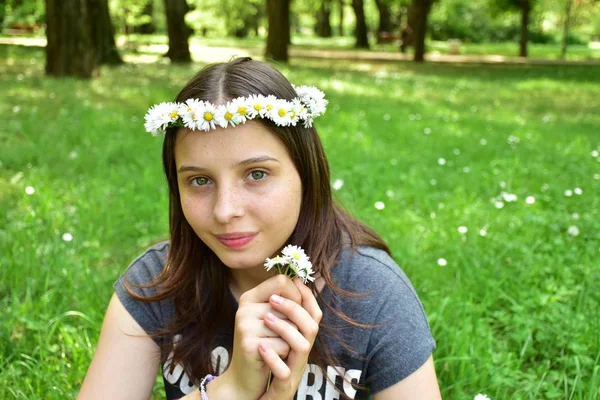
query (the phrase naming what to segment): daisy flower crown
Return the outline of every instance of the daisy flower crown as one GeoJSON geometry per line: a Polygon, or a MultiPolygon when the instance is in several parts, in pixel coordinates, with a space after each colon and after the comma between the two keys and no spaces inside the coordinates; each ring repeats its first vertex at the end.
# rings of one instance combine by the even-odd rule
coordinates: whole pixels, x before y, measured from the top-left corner
{"type": "Polygon", "coordinates": [[[165,133],[166,129],[172,127],[185,127],[192,130],[210,131],[219,127],[223,128],[234,127],[256,118],[270,119],[278,126],[295,126],[300,120],[305,128],[313,127],[313,119],[325,113],[328,102],[324,97],[324,93],[313,86],[293,86],[298,96],[291,100],[279,99],[272,95],[265,96],[259,94],[236,98],[222,105],[215,105],[209,102],[196,99],[188,99],[183,103],[165,102],[152,106],[145,115],[145,130],[154,136],[165,133]]]}

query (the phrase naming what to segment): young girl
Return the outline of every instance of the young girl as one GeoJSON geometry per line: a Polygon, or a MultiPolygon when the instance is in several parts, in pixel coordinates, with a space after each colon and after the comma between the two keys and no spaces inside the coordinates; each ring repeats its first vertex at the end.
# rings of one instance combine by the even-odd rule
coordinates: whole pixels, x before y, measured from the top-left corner
{"type": "Polygon", "coordinates": [[[230,62],[207,66],[186,85],[173,102],[151,107],[146,119],[146,129],[155,134],[164,131],[163,163],[170,191],[170,240],[153,246],[136,259],[115,284],[95,354],[78,397],[82,399],[149,399],[160,365],[167,399],[248,399],[299,400],[364,399],[387,400],[440,398],[432,355],[435,345],[423,307],[409,280],[391,257],[388,247],[375,232],[346,213],[332,199],[328,163],[312,120],[324,113],[327,102],[318,88],[294,85],[268,64],[241,57],[230,62]],[[265,259],[274,257],[288,244],[299,246],[310,257],[315,274],[314,281],[291,278],[264,267],[265,259]]]}

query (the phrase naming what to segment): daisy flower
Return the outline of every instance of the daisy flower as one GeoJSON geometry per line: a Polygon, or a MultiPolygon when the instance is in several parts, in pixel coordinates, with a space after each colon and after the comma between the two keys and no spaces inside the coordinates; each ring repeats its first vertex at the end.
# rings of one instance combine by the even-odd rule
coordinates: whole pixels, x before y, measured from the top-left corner
{"type": "Polygon", "coordinates": [[[163,132],[170,123],[176,122],[179,117],[178,104],[170,102],[163,102],[150,108],[145,116],[145,130],[155,136],[158,134],[163,132]]]}
{"type": "Polygon", "coordinates": [[[263,118],[269,115],[269,114],[273,109],[278,99],[273,95],[268,95],[270,96],[263,97],[263,107],[259,111],[259,115],[263,118]]]}
{"type": "Polygon", "coordinates": [[[196,122],[198,130],[207,131],[216,129],[216,107],[210,103],[206,102],[201,105],[198,109],[196,114],[197,118],[196,122]]]}
{"type": "Polygon", "coordinates": [[[257,114],[263,116],[265,111],[261,112],[266,107],[266,100],[265,96],[259,94],[257,95],[252,95],[248,97],[247,102],[250,108],[248,112],[250,116],[249,118],[254,118],[257,114]]]}
{"type": "Polygon", "coordinates": [[[228,126],[235,127],[236,125],[234,118],[236,111],[230,102],[223,105],[218,106],[216,112],[216,122],[219,126],[223,128],[227,128],[228,126]]]}
{"type": "Polygon", "coordinates": [[[269,271],[275,266],[285,264],[289,261],[279,256],[277,256],[273,258],[267,258],[265,261],[264,265],[266,270],[269,271]]]}
{"type": "Polygon", "coordinates": [[[268,117],[278,126],[288,126],[292,124],[292,111],[293,107],[292,103],[288,102],[284,100],[276,100],[273,107],[269,112],[268,117]]]}
{"type": "Polygon", "coordinates": [[[184,104],[180,104],[178,111],[182,118],[185,127],[193,130],[197,129],[198,123],[198,118],[201,112],[204,105],[204,102],[198,99],[188,99],[184,104]]]}
{"type": "Polygon", "coordinates": [[[231,103],[231,109],[234,111],[233,116],[233,120],[235,124],[241,124],[245,123],[248,119],[252,119],[256,114],[256,113],[251,106],[250,102],[245,98],[236,98],[231,103]]]}

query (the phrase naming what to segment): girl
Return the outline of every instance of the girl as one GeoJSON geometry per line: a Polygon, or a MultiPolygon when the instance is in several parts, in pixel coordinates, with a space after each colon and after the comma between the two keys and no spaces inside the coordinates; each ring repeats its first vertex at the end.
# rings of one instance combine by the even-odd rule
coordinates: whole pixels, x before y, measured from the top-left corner
{"type": "Polygon", "coordinates": [[[266,63],[240,57],[228,63],[207,66],[182,89],[174,103],[163,103],[152,108],[146,117],[146,129],[154,134],[166,129],[163,147],[163,163],[170,191],[170,240],[153,246],[134,261],[114,285],[115,292],[109,304],[96,351],[79,394],[79,399],[148,399],[160,365],[167,399],[314,399],[440,399],[432,355],[435,346],[424,310],[409,280],[391,257],[389,249],[377,233],[347,214],[332,199],[328,163],[312,120],[324,112],[327,102],[317,88],[292,86],[285,77],[266,63]],[[288,244],[300,246],[310,256],[315,273],[314,282],[292,279],[264,267],[265,259],[276,255],[288,244]]]}

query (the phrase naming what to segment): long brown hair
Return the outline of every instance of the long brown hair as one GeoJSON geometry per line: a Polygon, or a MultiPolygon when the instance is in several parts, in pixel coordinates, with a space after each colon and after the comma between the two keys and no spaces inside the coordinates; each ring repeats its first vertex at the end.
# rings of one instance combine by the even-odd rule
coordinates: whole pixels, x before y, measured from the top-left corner
{"type": "MultiPolygon", "coordinates": [[[[174,150],[178,128],[168,128],[163,143],[163,164],[169,187],[170,213],[170,245],[164,270],[148,285],[133,285],[139,287],[156,287],[157,295],[142,297],[134,292],[129,281],[125,286],[132,297],[145,303],[171,299],[175,307],[175,314],[167,327],[150,334],[159,338],[162,360],[172,353],[171,368],[180,363],[189,378],[197,384],[199,379],[209,373],[216,375],[211,362],[211,353],[218,328],[225,328],[234,331],[235,308],[228,286],[230,271],[197,236],[183,214],[179,192],[174,150]],[[180,335],[176,345],[172,342],[175,335],[180,335]]],[[[372,246],[390,253],[389,248],[376,232],[350,215],[334,202],[331,191],[329,166],[319,137],[315,128],[306,128],[302,125],[281,127],[265,119],[255,119],[282,140],[290,154],[301,179],[303,189],[300,214],[295,229],[287,243],[301,246],[311,258],[315,271],[323,277],[327,288],[343,296],[355,298],[365,296],[346,291],[336,286],[331,277],[331,269],[339,260],[344,248],[354,249],[359,246],[372,246]]],[[[176,103],[195,98],[217,104],[222,104],[235,98],[252,94],[273,95],[278,98],[291,100],[297,96],[292,86],[282,74],[267,64],[246,57],[207,66],[191,79],[176,97],[176,103]]],[[[364,359],[337,335],[334,327],[322,322],[309,359],[320,367],[327,380],[326,365],[340,365],[337,357],[328,350],[327,341],[333,339],[349,352],[364,359]]],[[[324,302],[325,307],[346,323],[365,328],[376,327],[354,321],[331,305],[324,302]]],[[[312,287],[313,293],[319,299],[320,294],[312,287]]],[[[364,390],[364,386],[348,382],[364,390]]]]}

